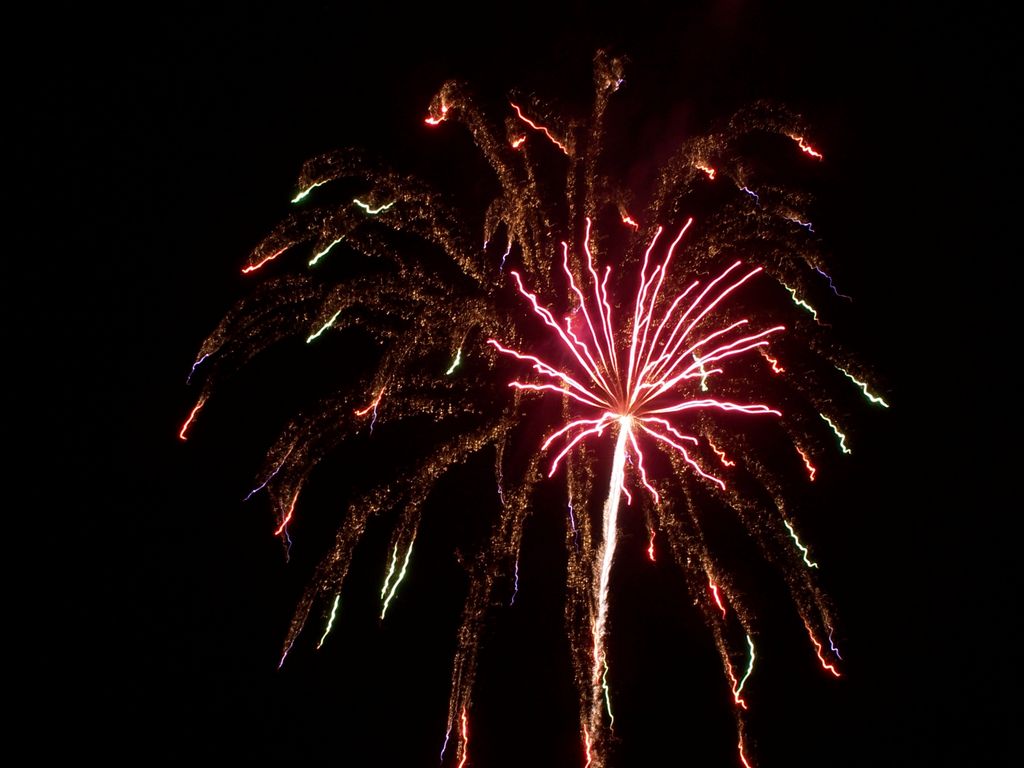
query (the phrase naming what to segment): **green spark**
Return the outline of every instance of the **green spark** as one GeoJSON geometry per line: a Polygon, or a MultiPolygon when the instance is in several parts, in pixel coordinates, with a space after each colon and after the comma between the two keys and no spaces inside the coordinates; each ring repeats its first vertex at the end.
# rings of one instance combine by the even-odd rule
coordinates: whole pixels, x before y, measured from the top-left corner
{"type": "Polygon", "coordinates": [[[310,266],[315,266],[332,248],[343,240],[345,236],[340,236],[328,245],[321,251],[315,254],[308,264],[310,266]]]}
{"type": "Polygon", "coordinates": [[[851,454],[852,452],[846,445],[846,435],[842,432],[841,432],[833,421],[823,414],[819,414],[823,420],[825,420],[839,439],[840,441],[840,448],[844,454],[851,454]]]}
{"type": "Polygon", "coordinates": [[[325,639],[332,629],[340,599],[340,592],[335,598],[327,626],[317,646],[317,650],[322,646],[325,639]]]}
{"type": "Polygon", "coordinates": [[[754,667],[755,655],[754,645],[748,633],[746,637],[750,651],[750,657],[747,670],[739,684],[734,694],[734,696],[738,698],[746,682],[750,676],[754,667]]]}
{"type": "Polygon", "coordinates": [[[819,567],[817,563],[810,561],[808,557],[809,549],[801,543],[791,524],[788,521],[784,520],[783,521],[797,547],[802,551],[804,562],[810,567],[815,568],[819,567]]]}
{"type": "Polygon", "coordinates": [[[784,283],[782,283],[783,287],[790,293],[794,303],[795,304],[800,307],[811,313],[815,321],[818,322],[818,315],[815,309],[805,301],[799,298],[798,297],[795,290],[784,283]]]}
{"type": "Polygon", "coordinates": [[[836,366],[837,369],[861,388],[865,397],[874,404],[880,405],[885,408],[890,408],[889,404],[880,396],[872,395],[869,391],[867,383],[858,379],[841,367],[836,366]]]}
{"type": "Polygon", "coordinates": [[[457,351],[455,358],[449,369],[446,371],[446,375],[451,375],[459,365],[461,361],[461,346],[457,351]]]}
{"type": "Polygon", "coordinates": [[[291,201],[294,204],[301,201],[310,194],[312,190],[328,182],[325,180],[314,183],[304,190],[298,193],[291,201]]]}
{"type": "Polygon", "coordinates": [[[318,338],[324,331],[331,327],[341,313],[339,309],[326,324],[313,334],[307,338],[307,344],[318,338]]]}
{"type": "Polygon", "coordinates": [[[357,198],[353,198],[353,202],[359,206],[369,215],[376,215],[390,208],[394,205],[394,201],[391,202],[374,209],[368,204],[363,202],[357,198]]]}
{"type": "MultiPolygon", "coordinates": [[[[402,568],[384,601],[381,615],[381,619],[383,619],[390,603],[396,593],[398,586],[406,575],[407,568],[411,555],[413,545],[411,542],[405,557],[402,568]]],[[[396,544],[389,572],[382,591],[382,599],[384,595],[388,588],[388,584],[394,571],[397,560],[398,547],[396,544]]]]}
{"type": "Polygon", "coordinates": [[[693,353],[694,360],[699,366],[699,372],[701,375],[701,382],[700,386],[702,392],[706,392],[710,389],[707,384],[707,379],[710,373],[705,369],[703,359],[699,358],[696,353],[693,353]]]}
{"type": "Polygon", "coordinates": [[[608,666],[606,658],[603,662],[604,664],[604,672],[602,676],[602,683],[607,711],[609,716],[609,724],[612,729],[614,726],[614,716],[611,708],[609,688],[607,682],[608,666]]]}

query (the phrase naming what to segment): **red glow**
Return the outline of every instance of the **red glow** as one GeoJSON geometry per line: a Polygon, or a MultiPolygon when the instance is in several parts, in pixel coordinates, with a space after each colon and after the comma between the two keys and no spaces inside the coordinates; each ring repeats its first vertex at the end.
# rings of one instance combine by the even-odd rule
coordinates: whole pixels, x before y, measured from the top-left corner
{"type": "Polygon", "coordinates": [[[584,768],[589,768],[593,758],[591,750],[592,746],[591,738],[586,726],[584,726],[585,746],[585,752],[586,760],[584,768]]]}
{"type": "Polygon", "coordinates": [[[429,125],[434,126],[438,125],[446,119],[446,115],[450,107],[446,103],[442,102],[440,117],[435,117],[431,115],[425,118],[424,122],[429,125]]]}
{"type": "Polygon", "coordinates": [[[709,586],[715,601],[722,613],[723,619],[725,619],[727,614],[726,609],[721,599],[717,585],[713,582],[709,580],[709,586]]]}
{"type": "Polygon", "coordinates": [[[569,153],[567,146],[554,137],[547,128],[536,123],[524,116],[520,107],[514,103],[510,102],[511,105],[515,110],[519,118],[529,126],[535,130],[540,131],[546,135],[549,140],[561,149],[567,156],[569,153]]]}
{"type": "Polygon", "coordinates": [[[365,408],[354,411],[355,415],[362,416],[367,414],[377,408],[381,400],[385,390],[383,387],[375,399],[365,408]]]}
{"type": "Polygon", "coordinates": [[[298,492],[296,492],[293,498],[287,514],[278,528],[274,533],[275,536],[281,535],[291,520],[293,516],[294,511],[298,496],[298,492]]]}
{"type": "Polygon", "coordinates": [[[526,141],[526,134],[518,137],[512,140],[511,144],[512,148],[517,149],[526,141]]]}
{"type": "Polygon", "coordinates": [[[821,644],[816,638],[810,628],[805,621],[805,627],[815,648],[817,656],[823,668],[831,673],[837,678],[839,678],[840,674],[834,665],[827,663],[822,654],[823,649],[821,644]]]}
{"type": "Polygon", "coordinates": [[[288,248],[282,248],[266,257],[256,264],[250,265],[242,269],[242,274],[249,274],[261,268],[269,262],[275,259],[288,248]]]}
{"type": "Polygon", "coordinates": [[[202,408],[206,401],[206,396],[202,396],[198,401],[190,413],[187,419],[184,423],[179,433],[179,438],[183,441],[187,440],[187,431],[191,425],[200,409],[202,408]]]}
{"type": "Polygon", "coordinates": [[[808,454],[800,447],[796,445],[796,449],[803,459],[806,468],[808,469],[809,479],[812,483],[815,479],[816,469],[810,461],[808,454]]]}
{"type": "Polygon", "coordinates": [[[706,173],[710,180],[715,180],[716,170],[708,165],[703,163],[699,163],[695,165],[698,169],[706,173]]]}
{"type": "Polygon", "coordinates": [[[621,218],[623,223],[637,230],[639,229],[639,223],[633,219],[629,214],[623,214],[621,218]]]}
{"type": "Polygon", "coordinates": [[[805,140],[802,136],[793,135],[789,137],[797,142],[800,148],[803,152],[816,159],[823,159],[823,155],[817,151],[809,144],[805,140]]]}
{"type": "Polygon", "coordinates": [[[655,533],[653,529],[651,529],[650,534],[650,543],[647,551],[649,556],[649,558],[652,562],[656,562],[655,557],[655,551],[654,547],[655,537],[655,533]]]}

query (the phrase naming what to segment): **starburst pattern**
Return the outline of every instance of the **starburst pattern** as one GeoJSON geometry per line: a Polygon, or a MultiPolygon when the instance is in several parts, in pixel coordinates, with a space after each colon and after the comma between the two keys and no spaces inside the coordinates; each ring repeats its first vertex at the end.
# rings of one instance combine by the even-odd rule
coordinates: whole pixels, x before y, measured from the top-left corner
{"type": "Polygon", "coordinates": [[[809,219],[809,198],[774,179],[755,160],[758,151],[806,164],[823,160],[806,125],[783,109],[762,102],[740,111],[714,131],[687,139],[662,169],[645,208],[609,176],[605,110],[624,82],[621,60],[597,54],[593,110],[587,119],[565,119],[536,99],[519,93],[507,103],[504,125],[494,124],[462,83],[450,82],[434,97],[424,123],[437,131],[454,122],[467,127],[496,181],[497,192],[482,211],[483,245],[466,228],[474,216],[460,212],[426,184],[346,150],[307,161],[292,200],[298,209],[256,246],[241,272],[268,276],[224,318],[200,349],[191,375],[205,374],[204,386],[180,432],[183,441],[214,408],[211,399],[220,380],[272,345],[294,336],[314,345],[330,334],[361,334],[377,344],[377,360],[360,365],[365,374],[287,425],[273,445],[250,496],[265,490],[276,513],[272,531],[288,544],[304,486],[320,462],[342,443],[394,445],[413,429],[427,445],[350,501],[336,534],[300,600],[284,640],[281,663],[314,616],[323,622],[320,648],[338,621],[339,594],[370,519],[390,515],[395,519],[384,563],[381,617],[400,608],[402,579],[411,568],[422,509],[442,476],[481,455],[493,461],[497,488],[494,527],[468,567],[468,589],[457,638],[442,760],[466,766],[480,632],[499,589],[518,595],[519,554],[538,482],[560,483],[565,495],[567,571],[566,626],[580,701],[580,763],[595,767],[611,763],[615,668],[605,649],[620,496],[646,515],[651,561],[664,539],[713,635],[735,706],[739,762],[750,763],[743,723],[756,704],[742,690],[754,670],[757,624],[739,589],[703,534],[705,515],[730,509],[783,573],[822,669],[839,676],[833,613],[808,570],[810,546],[797,539],[785,488],[824,471],[838,450],[832,429],[847,452],[847,399],[829,395],[854,381],[869,397],[868,373],[824,338],[827,302],[808,310],[833,285],[809,219]],[[342,260],[359,262],[356,269],[331,271],[342,260]],[[597,492],[611,473],[608,494],[597,492]]]}

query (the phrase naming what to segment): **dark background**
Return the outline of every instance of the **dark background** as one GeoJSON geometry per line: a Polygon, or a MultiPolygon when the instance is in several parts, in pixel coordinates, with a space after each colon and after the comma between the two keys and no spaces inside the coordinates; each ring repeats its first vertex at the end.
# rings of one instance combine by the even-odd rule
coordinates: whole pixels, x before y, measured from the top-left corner
{"type": "MultiPolygon", "coordinates": [[[[603,45],[628,55],[636,140],[621,148],[642,176],[644,155],[758,97],[778,98],[807,117],[827,158],[816,183],[820,227],[842,287],[858,300],[842,332],[875,368],[893,409],[881,415],[866,408],[851,432],[855,456],[832,464],[804,526],[840,615],[845,677],[837,682],[819,669],[779,578],[765,568],[757,665],[749,690],[754,761],[761,765],[993,765],[1008,748],[1015,645],[1008,618],[1016,595],[996,532],[1012,512],[991,478],[1000,471],[980,425],[1011,392],[997,370],[979,381],[1003,318],[991,299],[1013,253],[1000,225],[1010,208],[997,179],[1010,153],[1004,20],[951,4],[891,13],[735,1],[597,11],[581,3],[480,8],[475,12],[307,5],[283,11],[150,9],[136,16],[77,9],[11,28],[46,46],[47,66],[17,71],[16,96],[25,95],[29,201],[39,220],[29,285],[58,298],[35,309],[51,332],[42,346],[39,422],[25,450],[45,472],[44,534],[58,542],[58,590],[47,590],[34,629],[47,656],[24,707],[30,722],[57,726],[44,751],[142,760],[296,758],[352,764],[431,765],[443,739],[452,650],[466,578],[455,560],[451,532],[495,503],[467,469],[442,483],[426,511],[411,570],[384,624],[376,616],[388,531],[373,527],[357,553],[333,634],[319,653],[312,623],[281,672],[275,670],[286,624],[311,564],[345,502],[343,480],[313,482],[295,559],[285,566],[265,498],[241,503],[268,444],[296,404],[317,395],[318,366],[331,365],[336,346],[283,373],[273,355],[244,372],[211,401],[187,445],[175,436],[196,395],[183,383],[201,340],[248,286],[238,271],[249,248],[285,214],[302,160],[335,147],[368,146],[402,169],[443,178],[470,139],[454,125],[431,131],[421,124],[428,102],[444,80],[458,76],[494,100],[513,87],[580,108],[588,102],[592,52],[603,45]]],[[[612,679],[620,765],[737,765],[731,706],[712,643],[668,558],[650,566],[626,535],[613,583],[612,679]]],[[[471,766],[578,765],[579,741],[561,607],[564,572],[562,521],[538,509],[527,526],[516,606],[494,611],[483,639],[470,735],[471,766]]]]}

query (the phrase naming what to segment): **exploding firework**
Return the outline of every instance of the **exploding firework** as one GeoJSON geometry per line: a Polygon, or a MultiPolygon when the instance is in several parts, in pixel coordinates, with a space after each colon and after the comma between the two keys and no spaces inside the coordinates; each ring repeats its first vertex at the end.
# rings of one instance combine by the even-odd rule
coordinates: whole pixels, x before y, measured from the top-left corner
{"type": "Polygon", "coordinates": [[[202,373],[206,380],[178,435],[183,440],[210,409],[217,382],[275,343],[294,336],[314,345],[327,334],[356,330],[376,342],[379,352],[360,380],[289,423],[272,446],[250,496],[265,491],[276,513],[272,531],[288,548],[304,485],[320,462],[344,442],[396,440],[413,428],[424,443],[411,463],[351,500],[335,536],[297,606],[282,647],[281,665],[309,622],[322,622],[312,642],[323,647],[336,623],[342,587],[370,519],[392,513],[397,517],[383,562],[380,619],[392,610],[413,558],[422,509],[442,476],[481,453],[495,463],[495,524],[478,554],[468,560],[469,586],[458,632],[441,760],[461,767],[468,763],[479,637],[496,594],[508,582],[516,600],[524,525],[540,483],[557,483],[563,494],[568,567],[565,618],[579,700],[580,764],[596,768],[612,761],[614,664],[606,649],[621,503],[645,517],[648,557],[665,548],[679,566],[714,638],[736,714],[738,762],[753,764],[744,722],[756,707],[743,690],[754,671],[758,623],[704,533],[707,515],[730,509],[785,578],[809,638],[808,651],[826,674],[841,675],[833,612],[812,577],[819,566],[802,540],[785,488],[815,480],[832,458],[851,451],[842,400],[827,393],[846,391],[888,408],[858,365],[826,339],[828,308],[815,297],[838,296],[809,217],[809,199],[771,177],[751,153],[766,151],[800,164],[823,160],[798,117],[765,102],[741,110],[713,132],[686,139],[661,169],[646,207],[614,183],[606,154],[605,111],[624,82],[620,60],[597,54],[593,108],[587,119],[566,119],[530,97],[509,100],[503,124],[494,123],[461,83],[447,82],[432,101],[424,123],[438,130],[454,122],[466,127],[497,181],[497,192],[482,211],[463,214],[424,183],[346,150],[307,161],[292,202],[298,209],[256,247],[241,271],[245,276],[271,274],[224,318],[200,349],[189,377],[202,373]],[[344,258],[371,264],[335,280],[328,266],[344,258]],[[482,239],[466,230],[473,218],[483,221],[482,239]]]}

